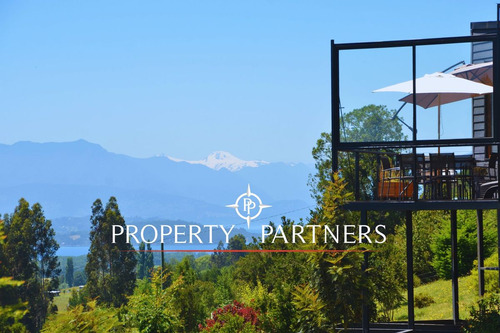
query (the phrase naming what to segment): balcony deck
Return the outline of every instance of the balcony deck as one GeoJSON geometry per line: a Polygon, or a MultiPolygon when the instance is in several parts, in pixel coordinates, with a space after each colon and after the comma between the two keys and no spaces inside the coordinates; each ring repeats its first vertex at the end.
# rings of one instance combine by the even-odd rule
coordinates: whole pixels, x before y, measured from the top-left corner
{"type": "MultiPolygon", "coordinates": [[[[431,321],[416,321],[413,329],[408,329],[408,324],[403,322],[381,323],[374,323],[370,324],[370,331],[380,333],[407,333],[411,332],[448,333],[460,332],[461,331],[460,327],[463,323],[461,321],[459,325],[454,325],[453,321],[449,320],[433,320],[431,321]]],[[[354,325],[351,327],[346,329],[340,328],[338,329],[342,332],[363,332],[362,325],[354,325]]]]}
{"type": "Polygon", "coordinates": [[[395,210],[400,211],[439,210],[475,210],[480,209],[484,210],[489,209],[500,209],[500,201],[497,199],[481,199],[479,200],[428,200],[406,201],[384,200],[354,201],[347,203],[343,208],[354,211],[391,211],[395,210]]]}
{"type": "MultiPolygon", "coordinates": [[[[458,138],[442,139],[440,129],[440,99],[438,104],[437,139],[423,135],[424,130],[432,121],[418,122],[417,107],[429,108],[418,104],[417,74],[423,64],[417,61],[417,57],[429,50],[435,50],[434,46],[463,44],[488,46],[487,58],[481,58],[479,62],[500,60],[500,35],[496,29],[500,24],[497,19],[495,28],[479,35],[445,38],[338,44],[331,42],[331,93],[332,101],[331,148],[332,172],[337,173],[345,179],[355,199],[345,204],[343,208],[360,212],[360,224],[368,224],[368,211],[405,211],[408,315],[407,323],[369,323],[369,304],[364,299],[362,324],[350,328],[344,331],[361,332],[457,332],[463,323],[459,315],[457,210],[477,210],[479,294],[484,295],[483,210],[497,209],[497,229],[500,224],[500,196],[498,188],[500,173],[498,162],[500,146],[500,103],[490,103],[500,100],[500,65],[492,66],[493,92],[482,100],[472,100],[472,138],[466,130],[457,134],[458,138]],[[449,210],[450,219],[451,259],[451,293],[452,321],[416,322],[414,305],[413,212],[420,210],[449,210]],[[351,94],[351,101],[373,100],[357,81],[374,78],[373,87],[380,91],[383,84],[376,84],[383,76],[386,85],[389,69],[395,69],[395,77],[404,72],[411,73],[412,88],[401,92],[412,94],[409,103],[413,106],[407,122],[400,121],[412,132],[410,137],[389,142],[374,131],[366,131],[369,135],[347,137],[345,127],[340,92],[357,91],[351,94]],[[364,63],[360,60],[354,61],[355,67],[344,59],[359,59],[352,55],[357,51],[368,51],[372,49],[377,51],[389,50],[388,61],[395,60],[385,68],[379,62],[367,57],[364,63]],[[408,66],[398,66],[399,61],[406,53],[408,66]],[[353,75],[360,64],[366,65],[361,75],[353,75]],[[346,61],[343,65],[343,76],[340,70],[340,60],[346,61]],[[471,151],[471,155],[462,157],[464,151],[471,151]]],[[[391,119],[397,119],[403,104],[391,119]]],[[[365,255],[364,268],[368,267],[368,255],[365,255]]],[[[444,94],[442,90],[433,90],[434,94],[444,94]]],[[[380,59],[380,52],[373,59],[380,59]]],[[[500,4],[496,11],[500,14],[500,4]]],[[[472,61],[478,63],[477,57],[472,61]]]]}

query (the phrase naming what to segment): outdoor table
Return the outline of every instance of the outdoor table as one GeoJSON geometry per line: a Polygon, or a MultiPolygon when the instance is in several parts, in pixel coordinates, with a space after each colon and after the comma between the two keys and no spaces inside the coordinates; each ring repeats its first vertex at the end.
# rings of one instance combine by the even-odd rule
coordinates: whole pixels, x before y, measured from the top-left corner
{"type": "Polygon", "coordinates": [[[424,199],[436,200],[443,199],[457,200],[474,199],[477,188],[476,184],[478,180],[474,173],[474,169],[476,165],[476,160],[472,154],[466,154],[462,155],[453,155],[454,161],[453,165],[446,170],[438,170],[433,174],[431,167],[430,155],[425,155],[425,164],[421,179],[419,179],[419,183],[424,185],[424,199]],[[446,186],[446,192],[440,191],[436,191],[436,187],[441,190],[443,186],[446,186]],[[444,178],[443,173],[447,173],[444,178]]]}
{"type": "MultiPolygon", "coordinates": [[[[417,154],[417,184],[419,187],[419,194],[423,200],[468,200],[475,199],[481,181],[481,177],[476,170],[476,161],[473,155],[469,154],[459,155],[448,155],[453,163],[443,164],[446,166],[431,169],[431,155],[417,154]]],[[[391,170],[391,176],[381,180],[379,187],[379,197],[384,199],[413,200],[413,193],[414,179],[412,171],[413,167],[413,158],[411,154],[404,154],[396,156],[399,162],[398,166],[386,170],[391,170]]],[[[433,156],[445,156],[445,153],[433,156]]]]}

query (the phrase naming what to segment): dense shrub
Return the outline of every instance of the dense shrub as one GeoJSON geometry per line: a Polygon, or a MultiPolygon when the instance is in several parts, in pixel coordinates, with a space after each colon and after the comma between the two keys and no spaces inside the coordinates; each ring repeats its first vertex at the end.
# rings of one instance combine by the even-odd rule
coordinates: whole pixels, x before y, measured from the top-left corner
{"type": "MultiPolygon", "coordinates": [[[[484,270],[485,286],[485,292],[500,292],[498,281],[498,271],[484,270]]],[[[498,254],[496,253],[484,260],[484,267],[498,267],[498,254]]],[[[478,277],[477,264],[477,260],[475,260],[473,266],[474,266],[471,271],[471,275],[473,276],[473,281],[475,290],[478,290],[478,277]]]]}
{"type": "Polygon", "coordinates": [[[414,301],[415,307],[420,308],[418,309],[423,308],[435,303],[434,299],[431,295],[421,293],[416,295],[414,301]]]}
{"type": "Polygon", "coordinates": [[[87,297],[86,288],[82,289],[72,288],[71,291],[71,295],[69,299],[68,306],[70,308],[74,308],[79,305],[85,305],[87,302],[87,297]]]}
{"type": "Polygon", "coordinates": [[[175,280],[172,285],[167,288],[162,287],[168,275],[160,269],[152,271],[151,283],[148,279],[143,279],[136,288],[133,295],[129,299],[129,303],[127,308],[130,325],[139,329],[139,332],[149,333],[158,332],[170,333],[179,332],[182,326],[179,317],[174,298],[172,295],[175,290],[182,287],[183,283],[182,279],[175,280]]]}
{"type": "Polygon", "coordinates": [[[235,300],[232,304],[229,304],[221,308],[219,308],[212,313],[211,319],[207,319],[204,326],[200,324],[199,327],[200,331],[207,332],[261,332],[258,328],[260,323],[258,318],[259,316],[259,312],[248,306],[235,300]]]}
{"type": "MultiPolygon", "coordinates": [[[[466,275],[473,268],[473,263],[477,255],[477,236],[476,215],[475,211],[459,211],[457,215],[458,257],[458,267],[460,276],[466,275]]],[[[437,273],[440,278],[451,278],[451,230],[449,218],[446,218],[434,239],[432,246],[434,254],[432,263],[437,273]]],[[[485,256],[490,256],[493,252],[496,239],[496,227],[488,227],[494,225],[494,213],[490,211],[485,214],[484,223],[484,248],[485,256]]]]}
{"type": "Polygon", "coordinates": [[[477,308],[473,307],[470,313],[470,318],[467,323],[464,329],[464,332],[471,333],[496,333],[500,331],[500,294],[493,294],[479,301],[477,308]]]}
{"type": "Polygon", "coordinates": [[[86,306],[78,305],[69,311],[61,313],[47,321],[42,331],[43,332],[57,333],[76,332],[121,332],[125,331],[125,325],[119,315],[119,310],[115,308],[100,307],[96,306],[96,301],[93,300],[88,302],[86,306]]]}

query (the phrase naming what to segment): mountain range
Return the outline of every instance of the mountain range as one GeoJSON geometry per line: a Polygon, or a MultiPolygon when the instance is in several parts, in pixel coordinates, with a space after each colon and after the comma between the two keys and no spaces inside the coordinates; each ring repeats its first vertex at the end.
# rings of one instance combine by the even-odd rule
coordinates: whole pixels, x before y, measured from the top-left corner
{"type": "Polygon", "coordinates": [[[308,175],[313,171],[304,164],[269,163],[262,161],[243,161],[226,152],[217,152],[200,161],[185,161],[165,156],[146,158],[136,158],[107,151],[99,145],[82,140],[72,142],[48,143],[20,142],[10,145],[0,144],[0,159],[2,166],[0,177],[0,213],[11,213],[22,196],[31,203],[40,202],[48,219],[63,219],[59,226],[81,220],[74,217],[85,217],[90,215],[90,208],[95,199],[100,198],[105,202],[111,196],[116,196],[123,216],[144,219],[180,220],[198,223],[230,224],[244,222],[226,205],[233,204],[238,196],[246,191],[249,183],[253,193],[257,193],[264,203],[273,206],[262,212],[262,219],[278,222],[281,214],[293,218],[306,217],[313,203],[307,185],[308,175]]]}

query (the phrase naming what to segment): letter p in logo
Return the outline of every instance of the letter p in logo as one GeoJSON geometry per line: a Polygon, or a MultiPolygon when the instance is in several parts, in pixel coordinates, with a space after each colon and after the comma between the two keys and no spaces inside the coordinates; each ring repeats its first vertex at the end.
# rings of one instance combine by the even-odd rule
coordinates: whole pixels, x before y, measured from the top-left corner
{"type": "Polygon", "coordinates": [[[243,199],[244,205],[244,211],[250,214],[251,210],[255,208],[256,204],[254,201],[249,198],[245,198],[243,199]]]}

